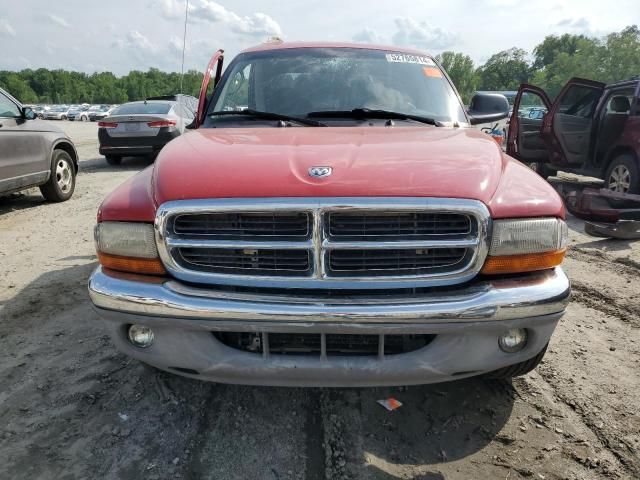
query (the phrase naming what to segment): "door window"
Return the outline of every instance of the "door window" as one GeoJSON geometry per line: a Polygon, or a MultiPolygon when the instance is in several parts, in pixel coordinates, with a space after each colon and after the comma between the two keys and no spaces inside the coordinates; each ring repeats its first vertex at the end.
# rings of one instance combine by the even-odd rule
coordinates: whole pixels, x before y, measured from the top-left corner
{"type": "Polygon", "coordinates": [[[573,85],[567,90],[559,102],[558,113],[583,118],[591,118],[593,114],[601,94],[600,90],[579,85],[573,85]]]}
{"type": "Polygon", "coordinates": [[[525,90],[522,94],[518,112],[518,117],[535,120],[541,120],[547,110],[546,106],[542,98],[539,94],[525,90]]]}
{"type": "Polygon", "coordinates": [[[1,93],[0,94],[0,117],[11,118],[20,118],[21,114],[20,110],[17,105],[16,105],[1,93]]]}

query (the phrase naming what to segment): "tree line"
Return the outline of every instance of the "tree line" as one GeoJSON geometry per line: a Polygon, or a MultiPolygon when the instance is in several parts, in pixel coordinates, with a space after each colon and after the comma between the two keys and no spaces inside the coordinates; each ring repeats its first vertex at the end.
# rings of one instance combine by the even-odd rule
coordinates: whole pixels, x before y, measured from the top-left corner
{"type": "MultiPolygon", "coordinates": [[[[609,83],[640,75],[640,29],[635,24],[601,38],[573,34],[549,35],[530,52],[514,47],[494,54],[483,65],[476,67],[471,57],[461,52],[445,51],[437,57],[455,84],[464,101],[468,102],[475,90],[516,90],[521,83],[530,83],[545,89],[551,98],[555,97],[568,79],[572,77],[580,77],[609,83]]],[[[153,68],[146,72],[134,71],[120,78],[109,72],[89,74],[62,70],[49,70],[42,68],[35,70],[28,69],[18,72],[0,71],[0,86],[25,103],[123,103],[153,96],[177,93],[180,88],[180,73],[169,73],[153,68]]],[[[203,74],[194,70],[185,73],[182,92],[197,96],[203,74]]]]}
{"type": "MultiPolygon", "coordinates": [[[[105,104],[118,104],[154,96],[180,93],[181,73],[169,73],[153,68],[146,72],[132,71],[123,77],[116,77],[113,73],[105,72],[91,74],[62,70],[50,70],[41,68],[36,70],[26,69],[18,72],[0,71],[0,86],[23,103],[74,104],[80,103],[105,104]]],[[[182,84],[182,91],[186,94],[198,96],[203,74],[194,70],[185,73],[182,84]]]]}

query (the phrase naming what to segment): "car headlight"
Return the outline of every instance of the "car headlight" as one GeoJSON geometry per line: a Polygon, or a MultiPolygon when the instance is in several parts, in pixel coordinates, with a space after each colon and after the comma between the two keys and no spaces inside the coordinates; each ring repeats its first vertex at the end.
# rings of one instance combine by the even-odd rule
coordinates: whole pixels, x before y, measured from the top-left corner
{"type": "Polygon", "coordinates": [[[536,218],[534,219],[517,219],[497,220],[493,221],[493,230],[490,243],[489,253],[482,270],[483,274],[498,274],[527,272],[552,268],[560,264],[564,258],[568,241],[568,231],[566,223],[562,220],[557,218],[536,218]]]}
{"type": "Polygon", "coordinates": [[[166,273],[162,263],[159,258],[154,235],[154,228],[152,224],[127,222],[102,222],[95,226],[95,239],[99,262],[103,267],[115,270],[136,273],[160,275],[166,273]]]}

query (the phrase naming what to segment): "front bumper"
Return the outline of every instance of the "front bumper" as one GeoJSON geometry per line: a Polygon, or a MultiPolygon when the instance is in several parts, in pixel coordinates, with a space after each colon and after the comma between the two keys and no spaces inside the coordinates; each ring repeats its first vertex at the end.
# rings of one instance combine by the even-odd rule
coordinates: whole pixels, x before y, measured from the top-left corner
{"type": "Polygon", "coordinates": [[[361,386],[421,384],[445,381],[479,374],[524,361],[538,354],[548,342],[569,300],[571,284],[561,269],[510,279],[480,281],[468,286],[403,297],[390,296],[356,300],[326,299],[238,293],[193,287],[171,280],[116,273],[97,268],[89,282],[90,296],[98,312],[105,320],[116,346],[126,354],[165,370],[207,380],[229,383],[304,386],[361,386]],[[425,347],[409,353],[361,357],[276,355],[250,353],[229,347],[211,335],[216,331],[243,332],[344,334],[434,334],[436,338],[425,347]],[[498,336],[511,328],[528,328],[528,344],[520,352],[508,354],[498,349],[498,336]],[[154,344],[145,349],[136,348],[127,341],[127,326],[134,323],[150,326],[155,334],[154,344]]]}

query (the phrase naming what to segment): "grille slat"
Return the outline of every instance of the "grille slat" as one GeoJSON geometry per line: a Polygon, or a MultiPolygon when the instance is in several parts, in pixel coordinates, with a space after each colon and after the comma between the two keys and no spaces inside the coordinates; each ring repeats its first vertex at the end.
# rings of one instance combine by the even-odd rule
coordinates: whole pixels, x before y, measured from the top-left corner
{"type": "Polygon", "coordinates": [[[434,236],[452,236],[469,234],[472,230],[472,223],[470,217],[464,214],[432,212],[425,213],[421,212],[399,212],[387,214],[382,214],[375,212],[359,212],[355,213],[342,212],[338,213],[334,212],[329,214],[328,227],[329,235],[334,239],[368,239],[372,237],[385,238],[426,238],[434,236]]]}
{"type": "Polygon", "coordinates": [[[441,270],[458,264],[464,260],[468,250],[464,248],[443,248],[441,249],[409,250],[362,250],[358,251],[348,250],[334,250],[329,253],[329,268],[332,273],[338,275],[361,275],[362,273],[388,275],[403,275],[427,272],[434,270],[441,270]]]}
{"type": "Polygon", "coordinates": [[[259,237],[264,238],[274,237],[279,238],[308,238],[310,233],[310,218],[308,213],[290,213],[222,213],[190,214],[180,215],[175,218],[173,228],[174,232],[178,235],[193,235],[226,239],[238,239],[259,237]]]}
{"type": "MultiPolygon", "coordinates": [[[[380,335],[364,334],[325,334],[326,356],[380,356],[379,346],[380,335]]],[[[321,356],[321,334],[291,333],[268,333],[269,343],[269,354],[276,355],[321,356]]],[[[384,356],[413,352],[430,344],[436,336],[431,334],[410,334],[402,335],[393,334],[384,336],[384,356]]],[[[229,347],[251,353],[260,354],[265,353],[261,334],[256,332],[216,332],[212,334],[220,341],[229,347]]]]}
{"type": "Polygon", "coordinates": [[[227,273],[231,271],[237,271],[253,275],[272,275],[276,273],[280,275],[305,275],[311,268],[309,251],[303,250],[277,250],[253,249],[249,250],[231,249],[196,248],[178,248],[179,255],[188,268],[199,269],[212,272],[227,273]]]}

